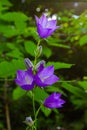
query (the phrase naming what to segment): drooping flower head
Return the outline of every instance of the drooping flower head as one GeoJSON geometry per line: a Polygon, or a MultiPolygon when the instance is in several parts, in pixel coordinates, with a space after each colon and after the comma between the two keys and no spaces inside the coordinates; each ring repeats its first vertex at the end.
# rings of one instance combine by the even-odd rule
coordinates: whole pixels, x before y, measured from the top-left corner
{"type": "Polygon", "coordinates": [[[53,84],[59,80],[59,78],[55,75],[54,74],[54,67],[53,66],[49,66],[45,68],[43,67],[40,68],[35,77],[35,82],[38,86],[43,87],[45,87],[53,84]]]}
{"type": "Polygon", "coordinates": [[[56,26],[56,22],[58,21],[54,20],[48,20],[44,14],[39,18],[36,16],[35,17],[36,20],[37,30],[38,33],[41,38],[46,38],[52,34],[58,27],[59,29],[59,26],[56,26]]]}
{"type": "Polygon", "coordinates": [[[47,98],[46,98],[44,102],[44,106],[51,109],[54,108],[61,108],[62,106],[65,102],[64,100],[60,98],[61,96],[61,94],[59,93],[53,92],[55,93],[53,93],[47,98]]]}
{"type": "Polygon", "coordinates": [[[30,69],[26,71],[20,70],[17,71],[17,79],[16,77],[15,81],[22,89],[27,90],[32,90],[34,87],[34,77],[32,73],[32,69],[30,67],[30,69]]]}

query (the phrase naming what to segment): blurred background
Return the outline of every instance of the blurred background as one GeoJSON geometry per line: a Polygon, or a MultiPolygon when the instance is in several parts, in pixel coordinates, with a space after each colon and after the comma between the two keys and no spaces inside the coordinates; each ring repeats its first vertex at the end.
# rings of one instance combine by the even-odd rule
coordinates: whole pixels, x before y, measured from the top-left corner
{"type": "Polygon", "coordinates": [[[55,31],[52,36],[42,40],[41,43],[43,50],[41,57],[37,60],[39,61],[43,59],[46,61],[47,65],[55,65],[55,74],[60,77],[60,81],[51,87],[47,87],[43,90],[39,89],[39,88],[35,90],[35,94],[36,108],[38,108],[41,101],[43,101],[47,95],[55,91],[63,94],[62,98],[66,100],[66,103],[62,109],[58,109],[50,110],[46,108],[42,107],[41,111],[38,118],[38,130],[87,130],[87,0],[82,1],[78,1],[72,0],[73,1],[59,0],[43,0],[45,1],[40,0],[36,1],[37,0],[0,0],[0,130],[25,130],[26,126],[23,122],[28,115],[33,117],[32,106],[32,99],[30,91],[25,96],[25,91],[15,84],[14,80],[16,76],[16,71],[19,69],[26,69],[24,62],[24,58],[28,57],[29,59],[34,60],[34,51],[36,47],[37,41],[40,40],[36,30],[35,17],[36,14],[39,17],[44,13],[50,21],[52,19],[57,20],[57,25],[61,27],[55,31]]]}

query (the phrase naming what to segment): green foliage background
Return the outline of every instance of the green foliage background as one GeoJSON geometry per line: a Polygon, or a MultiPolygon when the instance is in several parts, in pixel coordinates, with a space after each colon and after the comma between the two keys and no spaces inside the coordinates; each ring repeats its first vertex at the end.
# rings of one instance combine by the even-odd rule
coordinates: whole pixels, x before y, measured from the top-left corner
{"type": "MultiPolygon", "coordinates": [[[[55,73],[60,77],[60,81],[50,87],[43,89],[38,88],[34,89],[35,93],[36,109],[39,105],[51,92],[57,91],[55,92],[60,92],[63,94],[63,98],[67,101],[63,108],[58,110],[59,109],[50,110],[46,108],[42,107],[38,120],[38,130],[42,129],[43,130],[55,130],[59,125],[61,129],[72,130],[87,130],[87,44],[87,10],[81,14],[78,18],[73,17],[75,12],[66,10],[63,12],[57,12],[58,23],[61,27],[50,37],[41,41],[43,48],[43,52],[41,56],[38,60],[44,59],[48,65],[54,65],[55,69],[55,73]]],[[[22,123],[24,122],[26,116],[33,116],[32,109],[32,101],[31,92],[27,93],[14,83],[14,79],[16,75],[16,71],[19,69],[26,69],[24,62],[24,58],[29,57],[33,62],[34,58],[34,51],[36,47],[36,44],[39,39],[36,29],[35,21],[34,17],[25,11],[20,10],[14,8],[15,3],[13,0],[14,5],[7,0],[0,0],[0,100],[0,130],[6,130],[7,128],[6,122],[5,105],[8,104],[10,113],[11,123],[12,130],[24,130],[26,125],[22,123]],[[4,94],[6,90],[7,95],[4,94]]],[[[42,14],[38,13],[38,17],[42,14]]],[[[51,11],[50,9],[50,13],[52,13],[51,11]]]]}

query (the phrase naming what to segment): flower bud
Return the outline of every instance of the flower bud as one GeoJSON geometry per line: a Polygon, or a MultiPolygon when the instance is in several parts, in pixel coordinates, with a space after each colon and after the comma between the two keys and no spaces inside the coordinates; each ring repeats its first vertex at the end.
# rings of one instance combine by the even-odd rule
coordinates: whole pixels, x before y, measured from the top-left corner
{"type": "Polygon", "coordinates": [[[38,48],[39,57],[41,55],[42,51],[42,47],[41,44],[38,48]]]}
{"type": "Polygon", "coordinates": [[[39,57],[41,55],[42,51],[42,46],[40,46],[42,45],[38,46],[35,52],[34,52],[37,57],[39,57]]]}
{"type": "Polygon", "coordinates": [[[31,117],[26,117],[25,121],[23,122],[30,126],[32,126],[34,122],[33,121],[31,117]]]}
{"type": "Polygon", "coordinates": [[[43,66],[45,66],[45,62],[46,61],[42,60],[36,64],[36,70],[38,71],[41,66],[45,67],[43,66]]]}
{"type": "Polygon", "coordinates": [[[29,58],[25,58],[24,61],[25,64],[27,68],[28,69],[33,67],[33,64],[29,58]]]}

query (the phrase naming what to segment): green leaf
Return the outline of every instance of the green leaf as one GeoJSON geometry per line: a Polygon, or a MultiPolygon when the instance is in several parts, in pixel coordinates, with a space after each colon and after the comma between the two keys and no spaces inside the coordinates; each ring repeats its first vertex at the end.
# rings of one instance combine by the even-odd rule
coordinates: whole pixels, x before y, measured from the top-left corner
{"type": "Polygon", "coordinates": [[[36,48],[36,46],[33,41],[25,41],[24,45],[25,47],[26,52],[30,54],[31,56],[35,56],[34,52],[36,48]]]}
{"type": "Polygon", "coordinates": [[[46,91],[49,92],[59,92],[63,94],[64,95],[66,94],[58,87],[52,86],[48,86],[47,88],[46,86],[46,91]]]}
{"type": "Polygon", "coordinates": [[[58,38],[54,38],[50,37],[47,39],[45,39],[47,43],[51,46],[59,47],[63,48],[70,49],[70,46],[62,44],[61,45],[62,42],[63,41],[58,38]]]}
{"type": "Polygon", "coordinates": [[[31,36],[38,42],[40,39],[40,37],[39,37],[35,27],[30,27],[26,29],[23,35],[26,37],[31,36]]]}
{"type": "Polygon", "coordinates": [[[0,33],[1,33],[6,37],[10,37],[15,36],[19,34],[18,30],[14,27],[16,26],[4,25],[0,25],[0,33]]]}
{"type": "Polygon", "coordinates": [[[3,0],[5,1],[1,0],[0,0],[0,4],[6,6],[12,6],[12,4],[8,1],[10,0],[3,0]]]}
{"type": "Polygon", "coordinates": [[[5,77],[14,76],[15,75],[17,70],[20,69],[25,69],[24,60],[22,59],[20,60],[14,60],[7,62],[9,61],[4,61],[0,63],[0,77],[3,77],[1,78],[5,77]]]}
{"type": "Polygon", "coordinates": [[[77,97],[73,95],[72,95],[70,99],[70,101],[74,104],[76,109],[77,109],[82,107],[83,109],[84,104],[85,106],[86,100],[85,98],[85,100],[77,97]]]}
{"type": "Polygon", "coordinates": [[[14,49],[16,50],[13,50],[7,53],[6,56],[10,57],[17,58],[23,57],[23,55],[18,49],[14,49]]]}
{"type": "Polygon", "coordinates": [[[47,98],[49,96],[47,92],[45,92],[45,90],[41,88],[37,87],[34,89],[34,94],[35,94],[34,98],[35,96],[35,101],[40,102],[38,103],[42,103],[46,97],[47,98]]]}
{"type": "MultiPolygon", "coordinates": [[[[41,102],[42,104],[44,100],[49,96],[47,92],[45,92],[45,90],[41,88],[37,87],[37,89],[36,87],[34,91],[35,97],[35,101],[36,101],[41,104],[41,102]]],[[[42,105],[41,110],[44,114],[45,116],[49,116],[49,115],[51,112],[51,110],[46,108],[43,106],[42,105]]]]}
{"type": "Polygon", "coordinates": [[[69,68],[73,67],[71,66],[75,64],[64,63],[62,62],[49,62],[48,61],[47,66],[53,65],[55,68],[56,69],[69,68]]]}
{"type": "Polygon", "coordinates": [[[87,44],[87,35],[85,35],[81,37],[79,42],[82,47],[84,45],[87,44]]]}
{"type": "Polygon", "coordinates": [[[19,87],[16,87],[13,92],[13,93],[12,97],[13,95],[13,100],[17,100],[23,96],[26,92],[27,91],[25,91],[19,87]]]}
{"type": "Polygon", "coordinates": [[[78,83],[83,89],[87,91],[87,81],[79,81],[78,83]]]}
{"type": "Polygon", "coordinates": [[[20,31],[20,35],[21,33],[25,33],[27,26],[26,22],[24,21],[19,21],[21,22],[16,21],[15,24],[16,28],[20,31]]]}
{"type": "Polygon", "coordinates": [[[43,46],[43,53],[48,59],[52,54],[51,48],[50,50],[49,48],[45,46],[44,48],[43,46]]]}
{"type": "Polygon", "coordinates": [[[27,21],[28,19],[28,17],[24,14],[20,12],[9,12],[4,14],[3,14],[1,18],[3,20],[10,21],[8,22],[15,21],[13,22],[17,21],[15,22],[27,21]]]}
{"type": "Polygon", "coordinates": [[[50,114],[51,114],[52,110],[43,106],[42,105],[41,110],[44,114],[47,118],[50,114]]]}
{"type": "MultiPolygon", "coordinates": [[[[34,89],[34,98],[36,102],[37,102],[41,105],[45,99],[46,98],[49,96],[47,92],[45,92],[45,90],[41,88],[37,87],[35,88],[34,89]]],[[[43,106],[42,105],[41,110],[44,114],[45,116],[49,116],[49,115],[51,112],[51,110],[46,108],[43,106]]],[[[28,96],[31,98],[32,98],[32,95],[29,91],[27,95],[28,96]]]]}
{"type": "Polygon", "coordinates": [[[87,94],[80,88],[67,83],[62,83],[63,88],[64,88],[71,93],[78,97],[83,98],[87,98],[87,94]]]}
{"type": "Polygon", "coordinates": [[[9,42],[5,44],[7,45],[7,47],[12,50],[17,49],[17,47],[15,46],[16,45],[9,42]]]}

